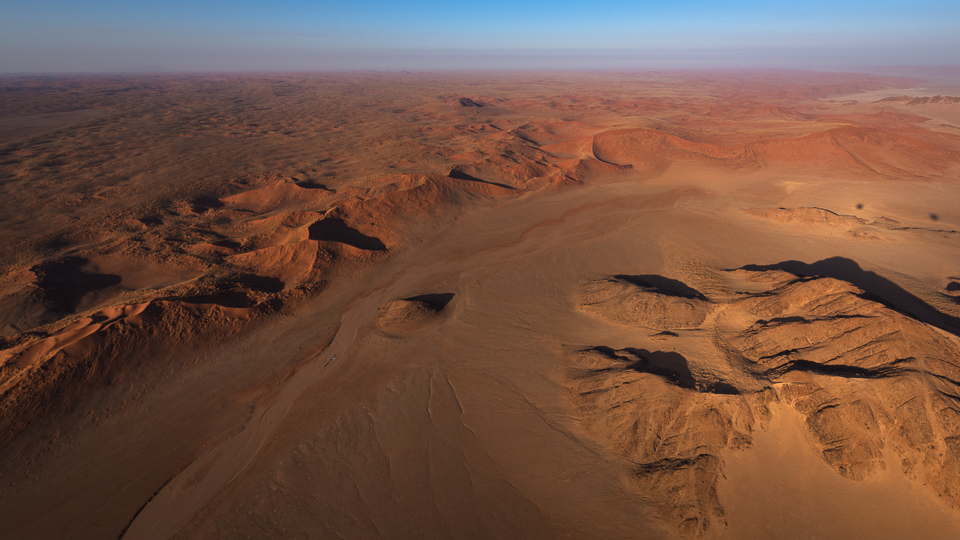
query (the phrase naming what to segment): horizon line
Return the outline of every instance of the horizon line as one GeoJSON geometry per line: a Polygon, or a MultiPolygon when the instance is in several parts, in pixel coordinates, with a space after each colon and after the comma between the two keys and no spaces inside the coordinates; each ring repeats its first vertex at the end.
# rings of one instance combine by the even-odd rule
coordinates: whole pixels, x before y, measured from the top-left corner
{"type": "Polygon", "coordinates": [[[355,74],[372,73],[395,74],[492,73],[523,73],[527,72],[546,73],[635,73],[754,72],[794,72],[878,75],[868,70],[894,70],[957,69],[955,76],[960,77],[960,64],[866,64],[823,67],[754,66],[682,67],[605,67],[595,68],[573,67],[568,68],[546,67],[542,68],[514,67],[492,68],[460,68],[440,67],[424,69],[397,68],[313,69],[226,69],[222,70],[165,68],[160,66],[146,66],[138,68],[107,70],[76,70],[0,71],[0,77],[35,76],[79,76],[132,75],[258,75],[355,74]]]}

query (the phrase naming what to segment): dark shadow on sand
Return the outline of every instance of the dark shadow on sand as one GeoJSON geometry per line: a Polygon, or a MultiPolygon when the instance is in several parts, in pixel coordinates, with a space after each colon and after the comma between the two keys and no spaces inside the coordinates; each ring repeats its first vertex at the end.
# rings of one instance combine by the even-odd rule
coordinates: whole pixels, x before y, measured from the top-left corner
{"type": "Polygon", "coordinates": [[[252,291],[272,294],[282,292],[285,287],[284,282],[277,278],[252,274],[238,274],[225,279],[218,284],[217,290],[206,294],[189,296],[181,299],[185,302],[195,304],[214,304],[231,308],[249,308],[257,305],[257,301],[251,298],[248,293],[252,291]]]}
{"type": "Polygon", "coordinates": [[[71,256],[54,261],[42,263],[31,268],[37,277],[37,286],[42,292],[43,298],[56,310],[67,313],[74,312],[83,298],[89,293],[120,284],[123,278],[119,275],[94,273],[85,271],[85,267],[89,266],[89,261],[83,257],[71,256]]]}
{"type": "Polygon", "coordinates": [[[517,190],[512,186],[501,183],[488,181],[470,174],[456,167],[452,169],[448,175],[450,178],[481,183],[492,185],[511,190],[517,190]]]}
{"type": "Polygon", "coordinates": [[[671,296],[707,301],[708,300],[702,293],[680,281],[658,275],[615,275],[613,278],[631,283],[638,286],[655,289],[658,293],[671,296]]]}
{"type": "Polygon", "coordinates": [[[739,395],[739,390],[727,383],[720,381],[705,383],[696,380],[690,369],[687,359],[679,353],[670,351],[650,351],[645,349],[625,348],[620,352],[626,352],[629,356],[622,355],[612,348],[604,346],[596,346],[589,349],[600,353],[610,358],[629,363],[628,369],[644,373],[649,373],[657,376],[669,383],[682,388],[704,393],[739,395]]]}
{"type": "Polygon", "coordinates": [[[323,218],[308,227],[310,240],[329,241],[346,244],[361,249],[371,251],[381,251],[386,250],[385,244],[378,238],[365,235],[356,229],[349,226],[339,218],[323,218]]]}
{"type": "Polygon", "coordinates": [[[435,311],[441,311],[446,307],[456,294],[453,293],[434,293],[415,296],[404,299],[404,300],[422,302],[428,305],[435,311]]]}

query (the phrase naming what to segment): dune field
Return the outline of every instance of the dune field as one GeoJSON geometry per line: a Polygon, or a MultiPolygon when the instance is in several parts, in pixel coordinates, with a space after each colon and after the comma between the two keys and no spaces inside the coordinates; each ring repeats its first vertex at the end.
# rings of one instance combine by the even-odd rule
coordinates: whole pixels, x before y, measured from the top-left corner
{"type": "Polygon", "coordinates": [[[312,538],[841,539],[960,538],[960,85],[941,78],[932,97],[923,78],[769,70],[720,72],[390,73],[8,77],[0,79],[0,526],[0,537],[13,539],[312,538]]]}

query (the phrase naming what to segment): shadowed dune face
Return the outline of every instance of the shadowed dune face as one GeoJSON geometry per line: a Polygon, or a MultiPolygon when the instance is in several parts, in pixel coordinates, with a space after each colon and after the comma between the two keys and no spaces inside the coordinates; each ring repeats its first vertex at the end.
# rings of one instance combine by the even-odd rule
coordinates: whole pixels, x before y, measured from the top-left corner
{"type": "Polygon", "coordinates": [[[919,527],[917,537],[950,538],[960,525],[960,206],[960,104],[955,96],[908,96],[924,81],[849,74],[766,72],[223,75],[0,78],[0,446],[0,521],[10,538],[407,537],[544,538],[702,538],[906,537],[902,524],[919,527]],[[789,507],[775,491],[782,485],[800,485],[806,506],[789,507]],[[750,527],[797,514],[817,517],[780,528],[750,527]],[[868,92],[898,97],[870,103],[846,98],[868,92]],[[791,461],[810,454],[804,471],[791,461]]]}
{"type": "MultiPolygon", "coordinates": [[[[121,276],[110,274],[85,271],[85,267],[90,267],[90,261],[79,257],[66,257],[61,259],[38,264],[29,270],[35,277],[32,286],[32,295],[38,298],[43,307],[40,316],[49,312],[54,317],[72,313],[78,308],[85,296],[121,284],[121,276]]],[[[25,319],[31,319],[30,315],[20,314],[20,323],[25,319]]],[[[26,303],[33,303],[22,299],[26,303]]]]}
{"type": "Polygon", "coordinates": [[[359,231],[345,224],[342,220],[335,218],[325,218],[315,222],[309,227],[310,239],[321,241],[330,241],[344,244],[368,251],[382,251],[387,248],[380,239],[365,235],[359,231]]]}

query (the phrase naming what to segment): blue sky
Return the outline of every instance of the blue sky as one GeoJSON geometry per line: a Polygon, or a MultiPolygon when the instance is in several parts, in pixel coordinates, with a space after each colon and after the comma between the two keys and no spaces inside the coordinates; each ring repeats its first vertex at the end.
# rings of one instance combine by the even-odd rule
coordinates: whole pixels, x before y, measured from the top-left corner
{"type": "Polygon", "coordinates": [[[918,0],[914,2],[815,0],[788,5],[750,1],[737,2],[685,0],[667,2],[619,1],[493,1],[476,3],[449,1],[388,2],[377,0],[311,1],[209,0],[138,1],[134,0],[0,0],[0,72],[127,71],[148,68],[191,71],[377,70],[582,68],[759,67],[838,68],[845,66],[907,64],[960,64],[960,1],[918,0]]]}

